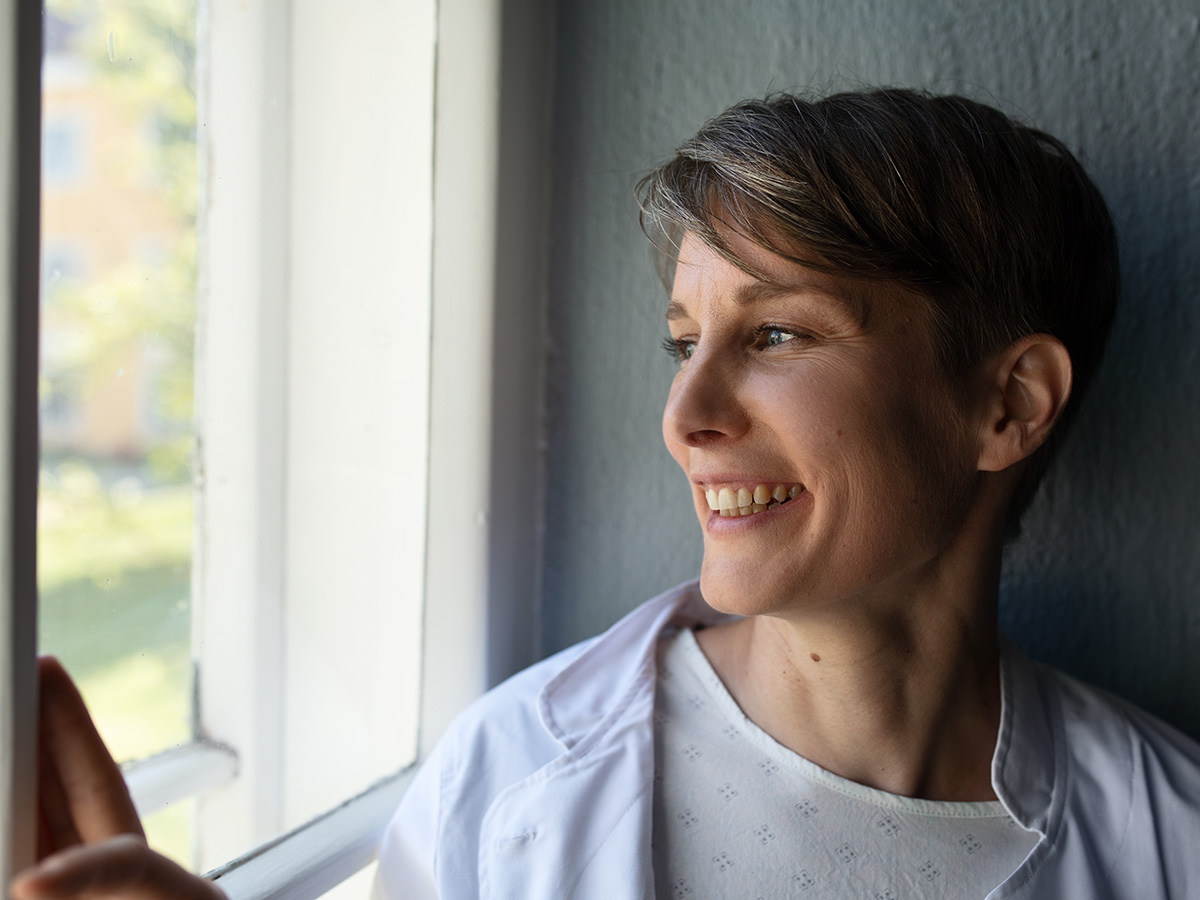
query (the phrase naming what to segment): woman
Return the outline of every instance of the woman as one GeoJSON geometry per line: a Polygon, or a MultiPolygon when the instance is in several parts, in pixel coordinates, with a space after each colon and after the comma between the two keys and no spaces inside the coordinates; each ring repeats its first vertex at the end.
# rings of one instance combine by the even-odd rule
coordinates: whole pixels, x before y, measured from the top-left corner
{"type": "MultiPolygon", "coordinates": [[[[706,542],[701,578],[646,603],[601,636],[536,665],[485,696],[456,722],[414,781],[384,840],[378,891],[393,897],[545,897],[1180,897],[1200,889],[1192,837],[1200,831],[1200,747],[1147,715],[1026,660],[998,638],[996,620],[1001,553],[1095,367],[1111,321],[1117,290],[1116,240],[1100,193],[1061,143],[966,99],[883,90],[810,102],[784,95],[735,107],[713,120],[640,186],[645,229],[664,251],[671,282],[667,348],[679,365],[663,417],[664,439],[687,478],[706,542]]],[[[129,843],[16,884],[18,900],[72,895],[56,889],[80,872],[109,873],[119,883],[144,864],[151,897],[212,890],[129,843]]]]}

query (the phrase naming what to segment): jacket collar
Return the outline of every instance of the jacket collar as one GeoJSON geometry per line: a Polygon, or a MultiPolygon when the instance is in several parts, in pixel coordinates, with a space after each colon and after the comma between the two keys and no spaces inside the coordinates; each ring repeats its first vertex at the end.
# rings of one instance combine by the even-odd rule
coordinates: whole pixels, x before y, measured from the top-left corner
{"type": "Polygon", "coordinates": [[[1066,763],[1064,755],[1056,751],[1055,729],[1046,706],[1047,699],[1041,688],[1037,667],[1006,638],[1001,638],[1001,721],[992,763],[992,784],[998,797],[1010,814],[1022,827],[1045,835],[1051,832],[1061,804],[1061,797],[1056,801],[1055,784],[1062,784],[1063,775],[1060,771],[1066,763]]]}
{"type": "Polygon", "coordinates": [[[633,610],[603,634],[589,642],[577,657],[543,687],[538,698],[538,711],[543,727],[567,749],[571,749],[633,691],[653,683],[658,636],[669,626],[690,627],[701,624],[710,625],[723,621],[732,621],[734,617],[718,613],[704,602],[697,579],[670,589],[633,610]]]}

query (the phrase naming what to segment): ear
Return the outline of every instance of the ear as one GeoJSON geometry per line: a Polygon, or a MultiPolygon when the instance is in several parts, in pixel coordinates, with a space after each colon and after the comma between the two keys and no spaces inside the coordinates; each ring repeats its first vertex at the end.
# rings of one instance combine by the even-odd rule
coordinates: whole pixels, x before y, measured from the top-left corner
{"type": "Polygon", "coordinates": [[[1072,383],[1072,364],[1066,348],[1057,338],[1043,334],[1025,336],[985,364],[984,380],[987,392],[980,438],[979,471],[1001,471],[1027,458],[1045,442],[1069,399],[1072,383]]]}

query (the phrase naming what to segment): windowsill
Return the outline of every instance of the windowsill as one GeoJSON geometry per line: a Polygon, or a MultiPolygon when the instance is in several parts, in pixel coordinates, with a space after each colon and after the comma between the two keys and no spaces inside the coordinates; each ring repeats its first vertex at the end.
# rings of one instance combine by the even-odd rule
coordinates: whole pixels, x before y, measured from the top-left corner
{"type": "Polygon", "coordinates": [[[416,769],[412,766],[380,782],[361,794],[298,828],[258,847],[243,856],[208,873],[232,900],[314,900],[370,863],[377,857],[380,840],[416,769]]]}

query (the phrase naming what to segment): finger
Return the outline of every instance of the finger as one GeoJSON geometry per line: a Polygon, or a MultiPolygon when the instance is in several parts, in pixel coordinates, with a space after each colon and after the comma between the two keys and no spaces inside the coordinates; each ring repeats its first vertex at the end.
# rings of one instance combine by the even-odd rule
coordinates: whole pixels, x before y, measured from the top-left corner
{"type": "Polygon", "coordinates": [[[61,783],[45,749],[45,741],[40,741],[38,757],[38,800],[39,822],[37,859],[41,860],[58,850],[80,843],[61,783]]]}
{"type": "Polygon", "coordinates": [[[142,839],[131,835],[124,835],[103,842],[70,848],[19,874],[10,887],[12,900],[227,900],[223,892],[212,883],[190,873],[148,848],[142,839]]]}
{"type": "Polygon", "coordinates": [[[101,840],[119,834],[143,834],[136,811],[119,768],[113,760],[94,726],[81,696],[62,666],[53,657],[44,657],[39,661],[40,685],[40,743],[47,765],[61,787],[61,795],[79,839],[86,843],[101,840]]]}
{"type": "Polygon", "coordinates": [[[57,851],[81,842],[75,827],[64,791],[48,749],[48,741],[43,739],[38,741],[38,798],[39,822],[37,859],[41,860],[57,851]]]}

